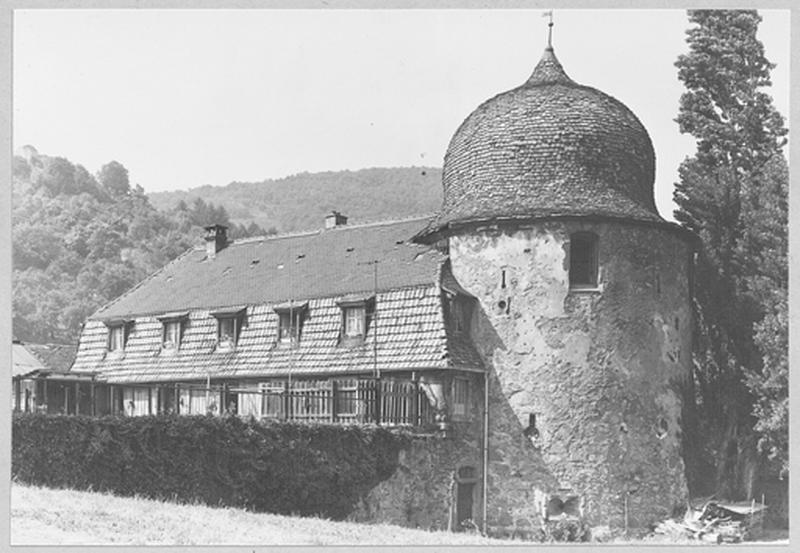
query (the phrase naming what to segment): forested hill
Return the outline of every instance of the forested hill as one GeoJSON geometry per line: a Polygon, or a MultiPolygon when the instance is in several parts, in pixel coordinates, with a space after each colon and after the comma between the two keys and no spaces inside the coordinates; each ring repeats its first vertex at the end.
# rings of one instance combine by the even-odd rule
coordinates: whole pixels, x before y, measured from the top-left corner
{"type": "Polygon", "coordinates": [[[422,214],[431,214],[440,208],[442,195],[441,169],[428,167],[405,168],[372,168],[353,171],[302,173],[279,179],[270,179],[259,182],[234,182],[225,186],[203,186],[185,191],[163,192],[147,194],[152,205],[163,210],[175,208],[182,201],[189,206],[198,198],[225,206],[231,221],[243,224],[254,222],[264,228],[273,228],[281,232],[320,228],[325,215],[335,209],[349,217],[352,223],[400,218],[422,214]]]}
{"type": "Polygon", "coordinates": [[[159,193],[148,197],[141,186],[130,184],[125,166],[113,160],[105,165],[94,175],[80,165],[64,158],[43,155],[28,145],[14,158],[12,200],[13,310],[13,333],[19,340],[44,343],[74,343],[87,317],[195,244],[202,243],[203,226],[216,223],[229,226],[229,237],[236,238],[322,227],[324,215],[335,209],[349,216],[352,222],[399,218],[436,211],[440,203],[440,169],[423,168],[372,169],[299,175],[260,183],[235,183],[222,187],[205,186],[185,192],[159,193]]]}
{"type": "Polygon", "coordinates": [[[224,207],[201,199],[163,211],[152,207],[141,186],[131,186],[124,166],[115,161],[108,162],[96,175],[64,158],[42,155],[27,145],[13,161],[12,218],[13,330],[15,337],[28,342],[71,343],[76,340],[82,323],[96,309],[115,298],[195,244],[202,242],[204,224],[218,223],[228,225],[231,238],[266,234],[270,232],[253,223],[238,225],[231,222],[224,207]]]}

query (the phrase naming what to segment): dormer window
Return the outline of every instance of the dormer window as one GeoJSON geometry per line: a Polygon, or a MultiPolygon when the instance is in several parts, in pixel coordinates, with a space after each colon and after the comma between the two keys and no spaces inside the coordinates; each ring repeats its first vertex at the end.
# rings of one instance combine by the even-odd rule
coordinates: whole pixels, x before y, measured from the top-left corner
{"type": "Polygon", "coordinates": [[[105,323],[108,328],[107,348],[109,352],[116,352],[118,353],[124,351],[127,342],[130,326],[132,321],[125,319],[106,320],[105,323]]]}
{"type": "Polygon", "coordinates": [[[215,311],[211,313],[217,320],[217,348],[220,350],[229,350],[234,348],[238,341],[246,309],[244,308],[229,308],[215,311]]]}
{"type": "Polygon", "coordinates": [[[350,306],[344,308],[344,336],[351,338],[360,337],[364,335],[366,312],[365,305],[359,306],[350,306]]]}
{"type": "Polygon", "coordinates": [[[274,307],[274,309],[278,315],[278,322],[277,337],[279,342],[288,343],[295,343],[299,341],[305,312],[308,306],[308,302],[300,303],[294,303],[292,302],[279,305],[274,307]]]}
{"type": "Polygon", "coordinates": [[[338,302],[339,307],[342,309],[342,338],[347,341],[363,339],[367,333],[371,315],[375,313],[375,300],[374,296],[350,296],[338,302]]]}
{"type": "Polygon", "coordinates": [[[181,326],[179,321],[164,322],[163,341],[163,347],[166,349],[176,349],[179,347],[181,338],[180,327],[181,326]]]}
{"type": "Polygon", "coordinates": [[[237,318],[229,317],[218,319],[218,344],[220,348],[227,349],[231,348],[236,344],[238,337],[237,318]]]}
{"type": "Polygon", "coordinates": [[[157,318],[162,322],[162,348],[166,350],[177,350],[180,346],[182,336],[183,326],[188,317],[188,313],[170,313],[157,318]]]}
{"type": "Polygon", "coordinates": [[[571,235],[570,244],[569,284],[571,289],[577,289],[596,288],[598,284],[598,239],[595,234],[588,232],[578,232],[571,235]]]}
{"type": "Polygon", "coordinates": [[[124,350],[125,341],[124,336],[124,326],[120,325],[121,326],[117,326],[109,328],[109,335],[108,350],[112,352],[120,351],[124,350]]]}

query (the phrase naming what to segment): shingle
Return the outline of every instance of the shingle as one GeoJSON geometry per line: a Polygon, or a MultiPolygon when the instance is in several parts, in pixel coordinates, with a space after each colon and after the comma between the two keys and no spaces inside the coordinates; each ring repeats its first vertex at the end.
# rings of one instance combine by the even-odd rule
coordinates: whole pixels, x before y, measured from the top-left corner
{"type": "Polygon", "coordinates": [[[443,255],[432,248],[407,241],[426,225],[426,218],[357,226],[348,226],[308,233],[233,242],[208,260],[204,249],[198,248],[189,251],[92,316],[93,320],[171,312],[176,311],[284,302],[373,291],[374,273],[368,262],[378,260],[378,286],[381,291],[434,283],[443,255]],[[298,263],[297,256],[301,253],[306,254],[298,263]],[[349,246],[354,248],[352,252],[345,251],[349,246]]]}
{"type": "Polygon", "coordinates": [[[468,116],[453,136],[446,153],[443,174],[444,198],[442,210],[421,233],[421,237],[446,228],[474,221],[518,219],[558,216],[596,216],[664,223],[655,206],[653,191],[655,156],[649,135],[637,117],[618,100],[593,88],[577,84],[567,76],[551,49],[547,49],[530,78],[522,85],[487,100],[468,116]]]}
{"type": "Polygon", "coordinates": [[[216,322],[209,309],[190,310],[184,327],[180,349],[176,352],[161,349],[161,324],[157,314],[139,316],[134,320],[123,357],[106,352],[106,326],[99,320],[88,320],[83,333],[73,371],[99,371],[111,383],[172,381],[210,377],[238,378],[314,374],[336,374],[372,371],[376,366],[380,371],[460,368],[479,369],[483,366],[473,346],[448,330],[441,306],[441,278],[452,279],[448,265],[439,265],[434,272],[433,282],[419,286],[379,292],[376,301],[379,317],[363,343],[348,348],[339,344],[341,311],[337,304],[343,296],[310,299],[302,330],[300,344],[293,350],[285,343],[277,342],[277,314],[271,304],[250,305],[246,311],[246,322],[235,350],[228,352],[215,351],[216,322]],[[373,346],[377,327],[377,366],[373,346]]]}

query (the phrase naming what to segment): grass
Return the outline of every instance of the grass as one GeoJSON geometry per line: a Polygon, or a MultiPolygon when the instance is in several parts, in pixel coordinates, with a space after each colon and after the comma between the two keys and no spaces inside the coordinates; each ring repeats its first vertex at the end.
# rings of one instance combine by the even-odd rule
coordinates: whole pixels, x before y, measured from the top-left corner
{"type": "MultiPolygon", "coordinates": [[[[526,542],[491,539],[472,534],[459,534],[411,529],[385,524],[364,524],[332,521],[316,518],[302,518],[250,512],[240,509],[178,504],[139,498],[129,498],[100,493],[39,487],[18,483],[11,483],[11,545],[328,545],[534,545],[526,542]]],[[[688,540],[677,542],[664,536],[634,538],[617,535],[604,543],[611,545],[708,545],[703,542],[688,540]]],[[[770,532],[757,542],[747,542],[743,545],[788,544],[788,530],[770,532]]]]}
{"type": "Polygon", "coordinates": [[[363,524],[255,513],[233,508],[217,508],[200,505],[184,505],[139,498],[125,498],[106,494],[68,490],[58,490],[13,483],[11,489],[11,545],[319,545],[464,545],[521,544],[517,542],[488,539],[477,535],[424,531],[383,524],[363,524]]]}

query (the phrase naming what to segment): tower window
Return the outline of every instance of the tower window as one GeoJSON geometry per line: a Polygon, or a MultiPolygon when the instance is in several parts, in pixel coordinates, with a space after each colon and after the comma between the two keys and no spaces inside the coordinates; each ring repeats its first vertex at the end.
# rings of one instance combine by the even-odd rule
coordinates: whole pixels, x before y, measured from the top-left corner
{"type": "Polygon", "coordinates": [[[585,232],[574,233],[570,238],[570,251],[569,280],[570,288],[593,288],[597,286],[598,260],[597,249],[598,251],[598,240],[596,234],[585,232]]]}

